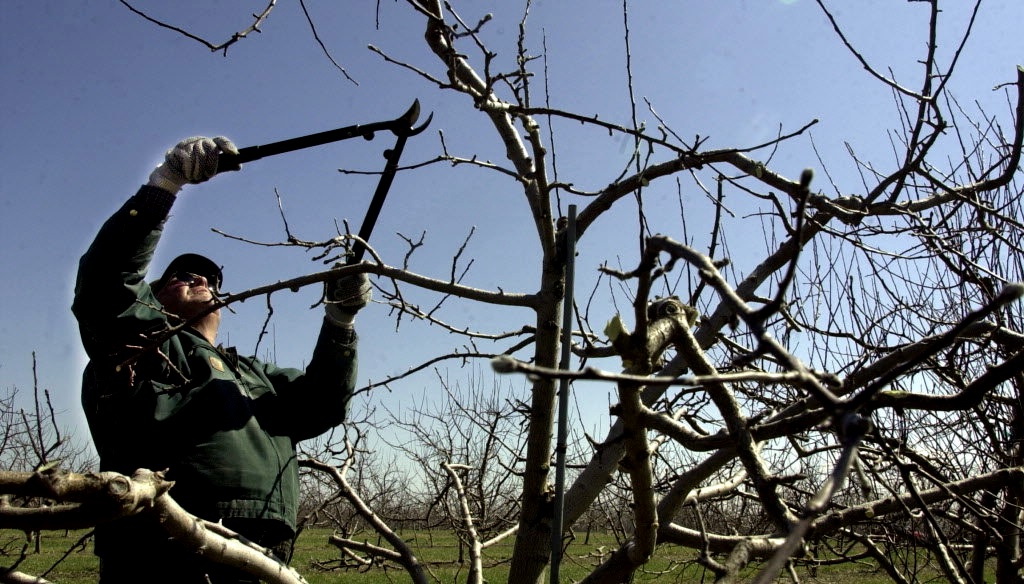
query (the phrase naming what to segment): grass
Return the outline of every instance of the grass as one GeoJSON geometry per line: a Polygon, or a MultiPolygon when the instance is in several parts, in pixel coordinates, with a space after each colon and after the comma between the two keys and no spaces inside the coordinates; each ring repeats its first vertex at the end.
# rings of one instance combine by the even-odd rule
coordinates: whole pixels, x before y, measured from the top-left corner
{"type": "MultiPolygon", "coordinates": [[[[305,532],[297,543],[292,565],[312,584],[386,584],[410,582],[408,575],[400,568],[378,566],[366,571],[340,567],[340,551],[326,544],[331,530],[319,529],[305,532]]],[[[92,551],[92,546],[81,541],[86,531],[43,532],[39,554],[30,553],[18,567],[19,571],[35,575],[45,575],[50,581],[64,584],[96,583],[98,562],[92,551]]],[[[465,582],[468,565],[459,563],[459,545],[453,534],[421,531],[403,534],[423,562],[429,565],[431,573],[445,583],[465,582]]],[[[636,577],[633,582],[712,582],[714,576],[692,562],[695,554],[692,550],[663,546],[636,577]]],[[[579,581],[618,547],[612,536],[603,534],[591,537],[590,543],[584,544],[582,537],[570,546],[561,568],[562,581],[567,583],[579,581]]],[[[841,566],[822,566],[813,578],[807,565],[796,568],[802,581],[819,584],[881,584],[892,582],[885,573],[868,564],[848,564],[841,566]]],[[[484,571],[488,584],[508,584],[508,559],[511,555],[513,539],[485,551],[484,571]]],[[[11,567],[26,544],[24,533],[0,530],[0,567],[11,567]]],[[[923,581],[938,575],[933,572],[923,576],[923,581]]]]}
{"type": "Polygon", "coordinates": [[[64,531],[43,532],[40,541],[40,553],[34,553],[35,544],[27,542],[24,532],[8,530],[0,530],[0,566],[7,569],[14,565],[23,550],[28,554],[16,569],[21,572],[44,577],[53,582],[67,583],[96,583],[98,568],[98,559],[92,554],[92,545],[81,540],[89,531],[64,531]]]}

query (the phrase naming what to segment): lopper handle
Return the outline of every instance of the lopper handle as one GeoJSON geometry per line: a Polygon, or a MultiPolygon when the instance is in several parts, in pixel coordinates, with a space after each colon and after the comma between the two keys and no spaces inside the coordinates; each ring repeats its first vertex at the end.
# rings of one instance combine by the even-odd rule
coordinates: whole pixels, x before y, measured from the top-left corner
{"type": "Polygon", "coordinates": [[[420,107],[418,98],[403,115],[393,120],[360,125],[353,125],[262,145],[251,146],[240,149],[238,154],[221,153],[218,160],[218,172],[235,171],[240,170],[242,164],[270,156],[349,139],[360,136],[367,140],[372,140],[377,131],[388,130],[397,135],[407,135],[416,130],[412,127],[419,115],[420,107]]]}
{"type": "Polygon", "coordinates": [[[363,125],[356,125],[285,140],[265,145],[259,145],[246,147],[239,150],[238,154],[221,153],[218,160],[218,172],[233,171],[239,170],[242,164],[270,156],[344,140],[359,136],[367,140],[372,140],[376,131],[390,128],[393,122],[382,122],[363,125]]]}

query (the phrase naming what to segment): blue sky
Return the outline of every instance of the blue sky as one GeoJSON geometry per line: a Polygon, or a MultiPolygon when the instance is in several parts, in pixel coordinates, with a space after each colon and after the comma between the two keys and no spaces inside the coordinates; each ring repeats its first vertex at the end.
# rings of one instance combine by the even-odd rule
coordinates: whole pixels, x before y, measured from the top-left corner
{"type": "MultiPolygon", "coordinates": [[[[226,135],[242,147],[351,124],[394,118],[418,98],[435,119],[427,132],[411,140],[402,162],[426,161],[440,153],[439,130],[452,153],[502,162],[502,147],[467,98],[439,89],[412,72],[384,62],[367,44],[440,77],[440,66],[423,44],[423,20],[402,2],[380,2],[379,29],[373,3],[306,2],[323,42],[359,85],[345,79],[321,53],[296,2],[279,3],[258,33],[235,44],[224,57],[187,38],[147,23],[115,0],[71,2],[10,1],[0,13],[0,60],[4,82],[0,91],[0,237],[6,285],[0,286],[0,383],[27,396],[32,387],[32,352],[37,354],[39,379],[71,424],[78,422],[78,378],[85,361],[69,309],[76,263],[100,224],[141,184],[169,146],[189,135],[226,135]]],[[[706,147],[749,146],[819,118],[813,140],[846,195],[861,188],[844,145],[888,168],[894,163],[888,130],[899,123],[890,92],[869,77],[841,44],[815,3],[807,0],[632,1],[629,6],[633,76],[639,120],[655,126],[643,98],[683,137],[708,136],[706,147]]],[[[355,140],[251,163],[244,169],[182,192],[154,266],[186,250],[209,254],[225,265],[226,289],[238,290],[323,269],[308,252],[296,248],[262,247],[226,239],[210,228],[266,243],[285,240],[274,191],[281,195],[291,232],[300,239],[323,240],[334,236],[335,222],[347,219],[357,229],[377,179],[337,173],[339,167],[378,171],[390,135],[368,142],[355,140]]],[[[475,258],[465,283],[483,288],[528,292],[536,287],[538,267],[528,216],[518,186],[505,176],[475,168],[438,166],[398,175],[371,242],[391,265],[401,265],[406,246],[396,232],[416,240],[425,231],[427,244],[412,257],[412,270],[446,279],[454,253],[474,228],[465,256],[475,258]]],[[[529,52],[539,56],[544,42],[551,106],[629,125],[630,103],[625,83],[622,2],[534,0],[527,24],[529,52]]],[[[953,89],[970,108],[975,100],[1006,120],[1006,98],[992,87],[1012,80],[1024,54],[1019,28],[1024,19],[1024,1],[986,1],[958,68],[953,89]]],[[[868,0],[831,3],[841,24],[875,67],[916,88],[927,23],[924,3],[868,0]]],[[[363,343],[362,382],[401,372],[459,340],[440,330],[407,321],[397,331],[384,306],[371,306],[357,320],[363,343]]],[[[560,178],[587,190],[611,183],[628,162],[630,142],[562,122],[556,140],[560,178]]],[[[273,338],[260,346],[281,364],[300,366],[310,353],[322,311],[309,309],[319,291],[274,295],[273,338]]],[[[217,42],[227,38],[267,2],[138,1],[138,7],[217,42]]],[[[589,294],[601,262],[630,267],[636,260],[632,208],[613,211],[582,243],[577,271],[578,294],[589,294]]],[[[509,69],[517,42],[520,2],[461,2],[467,22],[494,13],[482,36],[497,54],[496,69],[509,69]]],[[[265,314],[265,301],[254,298],[226,316],[220,339],[251,353],[265,314]]],[[[532,324],[528,313],[449,306],[443,317],[490,333],[532,324]]],[[[681,238],[675,188],[668,183],[645,194],[655,230],[681,238]]],[[[374,403],[394,409],[438,385],[432,372],[374,394],[374,403]]],[[[965,0],[944,7],[940,59],[948,63],[969,13],[965,0]]],[[[818,162],[805,139],[775,155],[774,169],[793,177],[818,162]]],[[[733,254],[755,258],[763,246],[759,230],[754,237],[733,236],[733,254]]],[[[709,210],[701,194],[685,193],[691,230],[709,210]]],[[[539,106],[544,92],[539,61],[532,95],[539,106]]],[[[603,410],[607,391],[586,400],[603,410]]],[[[614,309],[594,310],[602,323],[614,309]]],[[[429,306],[438,299],[413,295],[429,306]]],[[[454,363],[446,375],[462,376],[454,363]]]]}

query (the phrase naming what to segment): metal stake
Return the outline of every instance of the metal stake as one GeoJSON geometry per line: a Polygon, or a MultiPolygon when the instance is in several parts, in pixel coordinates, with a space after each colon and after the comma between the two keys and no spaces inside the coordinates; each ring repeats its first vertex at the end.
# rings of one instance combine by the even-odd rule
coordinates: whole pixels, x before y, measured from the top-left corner
{"type": "MultiPolygon", "coordinates": [[[[556,484],[554,513],[551,542],[551,559],[550,580],[551,584],[560,584],[560,567],[562,556],[562,542],[564,515],[564,491],[567,442],[569,394],[570,388],[568,379],[561,379],[558,398],[558,419],[556,457],[556,484]]],[[[576,205],[568,205],[568,221],[565,231],[565,289],[563,306],[561,358],[559,368],[564,371],[570,368],[572,333],[572,325],[574,294],[574,275],[576,232],[576,205]]]]}

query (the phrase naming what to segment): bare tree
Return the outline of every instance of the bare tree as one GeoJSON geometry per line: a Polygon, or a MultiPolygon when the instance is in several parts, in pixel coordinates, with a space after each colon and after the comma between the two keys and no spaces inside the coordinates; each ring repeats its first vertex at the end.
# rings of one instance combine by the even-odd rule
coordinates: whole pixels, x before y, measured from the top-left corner
{"type": "MultiPolygon", "coordinates": [[[[32,359],[33,381],[31,407],[25,408],[18,396],[18,388],[6,388],[0,398],[0,470],[19,472],[44,472],[59,467],[78,470],[91,468],[95,463],[87,446],[78,438],[61,425],[58,414],[54,409],[49,390],[40,387],[36,357],[33,352],[32,359]]],[[[59,501],[34,493],[15,493],[1,492],[0,505],[7,504],[19,508],[45,510],[59,501]]],[[[26,540],[18,553],[19,563],[26,553],[39,553],[41,546],[41,529],[24,529],[26,540]]],[[[16,555],[7,553],[8,549],[3,549],[4,555],[16,555]]]]}
{"type": "Polygon", "coordinates": [[[58,465],[75,470],[83,470],[92,467],[96,463],[90,456],[88,447],[77,437],[71,434],[60,422],[60,417],[54,409],[49,390],[40,386],[36,356],[33,352],[32,357],[33,383],[30,406],[26,408],[19,398],[17,388],[5,388],[0,398],[0,426],[3,430],[0,436],[0,467],[7,470],[22,471],[58,465]]]}
{"type": "Polygon", "coordinates": [[[402,430],[403,441],[389,444],[391,449],[403,453],[406,459],[418,465],[420,479],[415,484],[422,484],[425,492],[419,496],[425,502],[424,521],[429,525],[440,524],[458,534],[462,543],[471,545],[472,541],[492,540],[514,533],[519,513],[518,496],[521,487],[518,462],[524,455],[522,426],[528,421],[524,413],[517,410],[516,392],[494,380],[488,385],[477,371],[470,374],[467,388],[440,377],[438,382],[445,392],[443,396],[389,415],[390,422],[402,430]],[[472,518],[471,525],[467,524],[467,516],[472,518]]]}
{"type": "MultiPolygon", "coordinates": [[[[472,579],[482,579],[479,558],[486,528],[498,533],[511,518],[516,523],[510,582],[540,582],[548,565],[553,522],[551,475],[557,382],[565,378],[614,384],[617,400],[605,435],[591,440],[589,457],[575,473],[564,504],[567,526],[602,508],[621,525],[621,546],[584,580],[589,583],[627,581],[666,545],[693,548],[699,567],[730,583],[753,564],[762,583],[826,550],[831,561],[873,561],[898,583],[916,580],[923,566],[905,560],[908,546],[927,551],[949,581],[978,582],[991,554],[998,582],[1015,582],[1022,565],[1024,330],[1020,159],[1024,132],[1024,68],[1006,72],[1007,111],[994,113],[963,105],[948,89],[973,24],[966,22],[950,58],[938,58],[940,1],[924,1],[929,27],[917,81],[899,80],[875,67],[845,36],[841,22],[819,1],[822,12],[870,78],[890,89],[902,125],[892,129],[893,159],[868,161],[849,150],[861,184],[839,184],[828,171],[840,161],[818,160],[823,172],[788,176],[771,166],[774,152],[808,141],[804,126],[765,143],[710,150],[699,137],[687,142],[650,104],[656,128],[573,112],[538,99],[543,74],[526,41],[528,1],[520,21],[517,53],[505,59],[485,45],[489,15],[470,16],[436,0],[407,0],[406,6],[421,16],[430,63],[406,63],[374,49],[415,76],[461,99],[505,153],[500,163],[444,150],[429,164],[472,165],[517,182],[537,240],[517,246],[537,252],[540,266],[530,291],[482,290],[461,283],[466,260],[456,253],[450,275],[422,275],[370,249],[372,260],[347,269],[374,273],[398,322],[429,323],[460,337],[462,345],[364,390],[369,391],[440,363],[492,358],[497,371],[527,375],[529,390],[510,402],[527,423],[510,425],[507,407],[478,396],[464,409],[449,387],[449,401],[418,411],[416,441],[403,448],[429,473],[424,483],[469,547],[472,579]],[[564,219],[569,203],[582,205],[574,229],[580,244],[611,209],[637,203],[636,251],[624,250],[595,276],[592,298],[607,291],[608,302],[579,303],[572,323],[561,322],[567,262],[564,219]],[[618,135],[635,147],[629,167],[619,174],[570,180],[558,172],[554,137],[563,131],[618,135]],[[649,214],[672,212],[643,204],[653,189],[699,194],[715,220],[697,237],[680,200],[681,238],[652,234],[646,228],[649,214]],[[530,320],[507,331],[487,332],[443,319],[441,307],[456,302],[530,311],[530,320]],[[729,245],[753,224],[763,230],[764,252],[755,258],[732,255],[729,245]],[[562,327],[571,327],[579,367],[569,372],[558,368],[562,327]],[[752,212],[737,217],[723,201],[741,198],[752,212]],[[432,308],[418,300],[424,290],[442,299],[432,308]],[[600,313],[609,305],[628,305],[627,314],[600,313]],[[495,481],[496,464],[515,480],[495,481]],[[588,192],[577,184],[608,184],[588,192]]],[[[331,477],[324,502],[342,494],[392,548],[337,542],[363,555],[399,562],[419,580],[425,576],[418,560],[346,478],[359,451],[350,445],[306,465],[331,477]]],[[[227,303],[322,281],[331,274],[324,272],[225,298],[227,303]]],[[[319,243],[297,242],[332,256],[349,234],[319,243]]]]}

